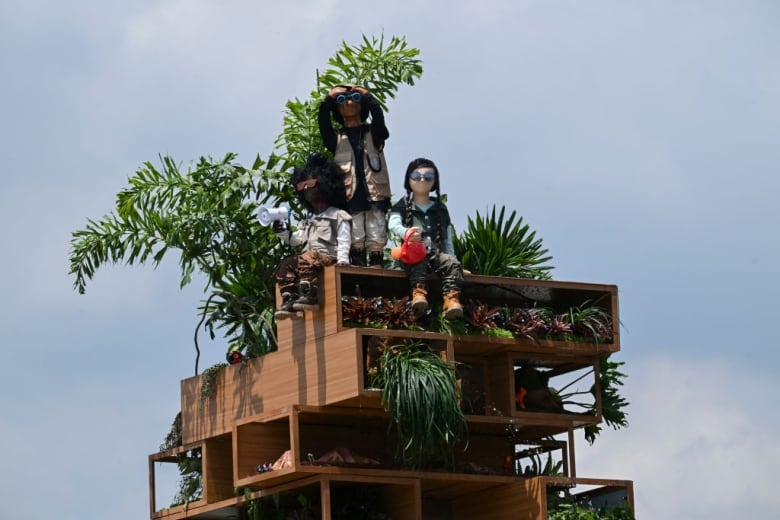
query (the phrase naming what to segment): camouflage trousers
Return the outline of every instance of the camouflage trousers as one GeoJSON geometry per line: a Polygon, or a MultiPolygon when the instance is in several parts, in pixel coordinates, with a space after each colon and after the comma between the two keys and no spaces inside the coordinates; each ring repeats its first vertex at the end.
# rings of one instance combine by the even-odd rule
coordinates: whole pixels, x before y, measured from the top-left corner
{"type": "Polygon", "coordinates": [[[318,251],[307,251],[300,255],[287,257],[280,263],[275,273],[275,278],[281,293],[287,292],[291,294],[297,294],[298,290],[298,284],[302,281],[309,282],[312,288],[318,288],[318,276],[323,267],[335,264],[336,258],[318,251]]]}
{"type": "Polygon", "coordinates": [[[447,294],[453,291],[460,291],[463,283],[463,273],[461,265],[458,259],[452,255],[441,252],[432,252],[421,262],[412,265],[401,263],[402,267],[408,274],[411,287],[413,288],[420,284],[427,286],[427,280],[430,272],[434,272],[440,276],[442,285],[442,293],[447,294]]]}

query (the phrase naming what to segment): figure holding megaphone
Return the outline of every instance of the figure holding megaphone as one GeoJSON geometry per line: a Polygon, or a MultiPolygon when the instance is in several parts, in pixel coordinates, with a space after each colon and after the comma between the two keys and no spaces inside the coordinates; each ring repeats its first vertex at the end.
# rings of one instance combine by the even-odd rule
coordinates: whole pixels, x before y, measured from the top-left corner
{"type": "Polygon", "coordinates": [[[278,320],[296,316],[298,311],[319,309],[319,297],[318,293],[319,275],[324,266],[336,264],[348,265],[351,240],[351,215],[342,209],[344,201],[344,191],[339,178],[340,174],[337,166],[323,155],[312,154],[303,166],[296,167],[293,174],[293,183],[299,199],[312,214],[309,218],[298,223],[297,230],[291,231],[285,224],[290,212],[285,215],[277,207],[257,212],[260,222],[272,223],[274,231],[280,238],[295,247],[301,247],[301,254],[288,257],[282,260],[274,275],[283,301],[274,314],[278,320]]]}
{"type": "Polygon", "coordinates": [[[287,207],[272,207],[260,206],[257,213],[260,224],[264,226],[273,225],[273,229],[275,233],[279,233],[289,227],[288,222],[290,214],[290,209],[287,207]]]}

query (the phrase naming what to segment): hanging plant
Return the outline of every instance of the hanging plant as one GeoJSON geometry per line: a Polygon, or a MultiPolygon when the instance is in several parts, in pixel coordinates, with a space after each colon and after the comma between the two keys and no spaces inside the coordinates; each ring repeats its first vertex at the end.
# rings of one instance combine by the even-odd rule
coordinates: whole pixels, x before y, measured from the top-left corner
{"type": "Polygon", "coordinates": [[[396,430],[399,438],[398,457],[402,466],[413,470],[439,464],[448,469],[454,469],[454,447],[466,432],[466,421],[460,406],[461,398],[454,368],[422,342],[386,347],[382,353],[377,384],[382,391],[382,404],[392,415],[392,424],[396,430]]]}

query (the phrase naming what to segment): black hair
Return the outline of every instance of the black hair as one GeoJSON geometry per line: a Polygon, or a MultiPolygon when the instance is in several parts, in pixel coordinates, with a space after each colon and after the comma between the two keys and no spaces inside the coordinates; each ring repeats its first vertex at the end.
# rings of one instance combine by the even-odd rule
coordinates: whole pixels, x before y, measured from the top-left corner
{"type": "MultiPolygon", "coordinates": [[[[418,158],[411,161],[408,166],[405,174],[404,185],[407,195],[405,199],[404,226],[408,228],[412,226],[413,193],[411,191],[410,181],[409,177],[411,173],[419,168],[432,168],[434,171],[434,182],[430,190],[436,192],[436,203],[441,204],[439,176],[439,171],[435,164],[432,160],[425,158],[418,158]]],[[[433,243],[439,245],[443,236],[443,230],[441,227],[441,219],[436,219],[437,223],[437,228],[432,239],[433,243]]]]}
{"type": "MultiPolygon", "coordinates": [[[[341,179],[341,171],[338,166],[325,155],[317,153],[312,153],[308,157],[304,165],[295,167],[292,176],[292,182],[294,187],[301,181],[313,178],[317,179],[317,185],[315,189],[318,189],[325,200],[332,206],[342,209],[346,208],[346,196],[343,183],[341,179]]],[[[313,209],[304,196],[304,191],[296,191],[297,197],[301,203],[309,209],[313,209]]]]}
{"type": "Polygon", "coordinates": [[[440,199],[439,171],[434,162],[429,159],[423,158],[417,158],[410,162],[406,170],[404,182],[404,187],[407,192],[411,192],[409,177],[412,172],[419,168],[432,168],[434,171],[434,181],[431,190],[436,192],[437,199],[440,199]]]}
{"type": "MultiPolygon", "coordinates": [[[[365,98],[371,94],[365,94],[360,102],[361,106],[360,120],[363,122],[367,120],[369,116],[369,108],[365,98]]],[[[334,118],[340,125],[344,125],[344,120],[340,113],[338,109],[338,105],[334,101],[331,106],[331,112],[334,118]]],[[[352,85],[338,85],[345,88],[349,92],[356,86],[352,85]]]]}

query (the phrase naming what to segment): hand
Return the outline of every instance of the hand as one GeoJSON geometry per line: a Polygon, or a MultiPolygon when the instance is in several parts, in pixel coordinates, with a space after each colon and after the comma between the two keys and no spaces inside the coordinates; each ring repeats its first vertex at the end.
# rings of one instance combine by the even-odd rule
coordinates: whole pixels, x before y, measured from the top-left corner
{"type": "Polygon", "coordinates": [[[408,240],[411,242],[419,242],[422,240],[422,236],[418,227],[413,227],[408,229],[413,232],[409,235],[408,240]]]}
{"type": "Polygon", "coordinates": [[[327,95],[331,99],[335,100],[338,95],[341,94],[346,94],[348,91],[346,87],[344,86],[336,86],[332,88],[331,88],[327,95]]]}
{"type": "Polygon", "coordinates": [[[275,220],[272,225],[272,229],[275,234],[283,233],[283,232],[287,231],[287,227],[285,222],[277,220],[275,220]]]}
{"type": "Polygon", "coordinates": [[[351,89],[358,92],[363,96],[365,96],[369,94],[369,91],[365,88],[361,86],[356,86],[351,89]]]}

